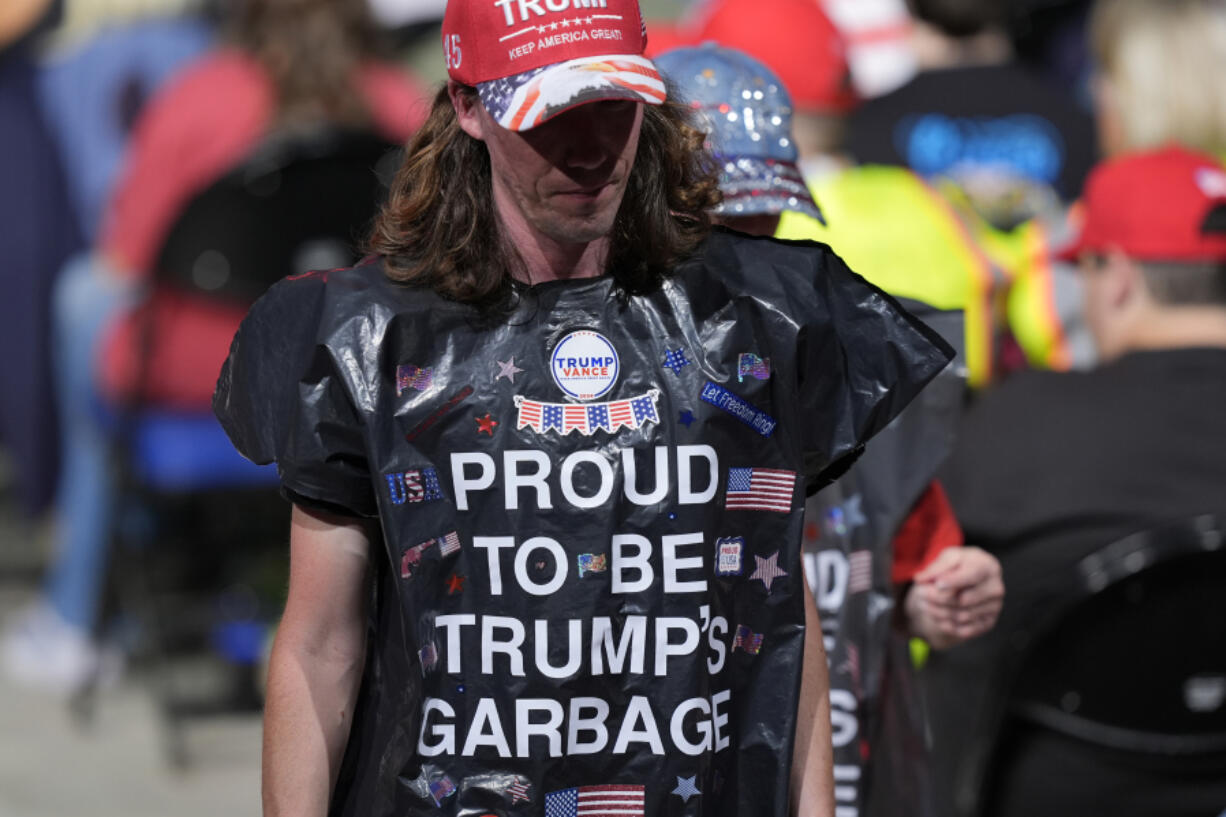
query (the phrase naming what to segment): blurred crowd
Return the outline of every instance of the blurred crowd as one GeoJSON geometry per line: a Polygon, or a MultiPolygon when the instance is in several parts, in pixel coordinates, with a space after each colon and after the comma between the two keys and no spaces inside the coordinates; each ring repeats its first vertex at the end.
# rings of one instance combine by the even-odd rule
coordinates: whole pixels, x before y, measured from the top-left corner
{"type": "MultiPolygon", "coordinates": [[[[721,177],[720,223],[751,234],[821,241],[946,336],[959,351],[955,366],[874,443],[854,469],[808,504],[805,546],[831,661],[838,815],[1226,815],[1226,572],[1220,547],[1226,519],[1226,0],[697,0],[686,5],[643,2],[651,55],[705,131],[721,177]]],[[[194,204],[220,185],[255,176],[271,150],[318,157],[357,133],[390,150],[420,127],[443,64],[437,36],[442,0],[4,0],[0,13],[0,243],[6,297],[0,303],[0,446],[13,466],[9,490],[29,519],[47,521],[54,542],[39,600],[3,621],[0,667],[24,683],[67,692],[119,672],[124,656],[102,620],[123,470],[116,465],[124,415],[138,405],[207,417],[216,375],[251,298],[229,281],[233,259],[203,253],[186,269],[172,269],[168,247],[194,204]]],[[[288,273],[352,263],[359,241],[343,253],[315,244],[293,248],[288,273]]]]}

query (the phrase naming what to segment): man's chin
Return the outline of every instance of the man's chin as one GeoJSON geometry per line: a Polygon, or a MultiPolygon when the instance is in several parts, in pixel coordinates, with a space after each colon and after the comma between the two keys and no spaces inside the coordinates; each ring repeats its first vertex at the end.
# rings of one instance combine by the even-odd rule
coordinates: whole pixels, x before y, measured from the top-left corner
{"type": "Polygon", "coordinates": [[[550,223],[542,226],[542,231],[555,241],[565,244],[578,244],[589,243],[609,236],[612,230],[617,211],[607,212],[603,210],[588,215],[580,214],[560,215],[550,223]]]}

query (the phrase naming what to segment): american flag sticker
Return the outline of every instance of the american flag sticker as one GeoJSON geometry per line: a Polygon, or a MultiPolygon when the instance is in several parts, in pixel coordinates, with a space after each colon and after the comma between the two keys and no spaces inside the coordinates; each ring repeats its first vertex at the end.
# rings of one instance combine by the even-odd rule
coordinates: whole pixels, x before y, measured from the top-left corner
{"type": "Polygon", "coordinates": [[[641,785],[602,785],[579,787],[550,792],[545,795],[545,817],[643,817],[645,810],[645,788],[641,785]]]}
{"type": "Polygon", "coordinates": [[[738,382],[743,382],[745,377],[752,377],[758,380],[767,380],[770,376],[770,360],[761,358],[751,353],[741,353],[738,358],[738,382]]]}
{"type": "Polygon", "coordinates": [[[787,513],[791,511],[796,477],[796,473],[788,470],[751,467],[732,467],[729,471],[725,501],[725,508],[729,510],[761,510],[787,513]]]}
{"type": "Polygon", "coordinates": [[[439,544],[440,553],[441,557],[445,558],[459,551],[461,547],[460,541],[457,532],[452,531],[437,540],[439,544]]]}
{"type": "Polygon", "coordinates": [[[419,657],[422,667],[423,675],[427,672],[434,670],[437,666],[438,656],[436,645],[432,642],[427,644],[419,649],[419,657]]]}
{"type": "Polygon", "coordinates": [[[516,396],[514,402],[518,409],[517,429],[530,428],[539,433],[554,431],[563,436],[576,431],[585,436],[589,436],[599,429],[612,433],[624,427],[632,430],[640,428],[650,423],[660,423],[657,402],[660,394],[659,390],[653,389],[644,395],[617,401],[584,405],[572,404],[545,403],[516,396]]]}
{"type": "Polygon", "coordinates": [[[441,807],[443,801],[449,797],[456,791],[456,786],[445,774],[441,779],[430,781],[428,785],[431,796],[437,806],[441,807]]]}
{"type": "Polygon", "coordinates": [[[398,366],[396,376],[398,397],[406,390],[411,388],[420,391],[424,391],[430,389],[434,372],[433,367],[420,367],[415,365],[407,364],[398,366]]]}
{"type": "Polygon", "coordinates": [[[738,625],[736,630],[732,647],[733,652],[740,649],[751,655],[756,655],[760,652],[764,636],[764,634],[754,633],[747,625],[738,625]]]}
{"type": "Polygon", "coordinates": [[[851,553],[848,558],[849,567],[848,592],[852,594],[868,591],[872,586],[872,552],[868,550],[859,550],[851,553]]]}
{"type": "Polygon", "coordinates": [[[582,578],[586,573],[601,572],[607,572],[608,567],[607,560],[607,554],[579,554],[577,558],[579,578],[582,578]]]}

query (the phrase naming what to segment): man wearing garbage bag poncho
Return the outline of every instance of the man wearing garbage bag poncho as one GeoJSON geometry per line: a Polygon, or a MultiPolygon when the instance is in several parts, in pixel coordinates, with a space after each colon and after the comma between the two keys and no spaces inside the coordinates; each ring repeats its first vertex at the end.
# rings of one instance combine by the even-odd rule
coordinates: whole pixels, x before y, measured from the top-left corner
{"type": "Polygon", "coordinates": [[[815,609],[800,572],[803,497],[837,475],[949,359],[944,342],[820,245],[756,239],[710,228],[705,212],[717,195],[700,144],[643,51],[643,28],[634,0],[451,0],[442,31],[450,81],[409,149],[371,243],[376,254],[354,269],[314,273],[278,284],[251,310],[222,372],[214,407],[238,449],[258,462],[276,460],[292,513],[290,593],[272,656],[265,722],[265,813],[538,815],[831,814],[833,807],[825,664],[815,609]]]}

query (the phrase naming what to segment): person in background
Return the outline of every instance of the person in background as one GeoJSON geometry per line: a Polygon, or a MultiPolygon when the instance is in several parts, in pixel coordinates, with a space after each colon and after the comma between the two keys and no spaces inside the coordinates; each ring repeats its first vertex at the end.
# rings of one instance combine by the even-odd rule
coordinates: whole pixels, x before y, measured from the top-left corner
{"type": "Polygon", "coordinates": [[[1152,3],[1145,0],[1100,0],[1091,14],[1091,47],[1096,67],[1092,86],[1100,149],[1109,156],[1131,151],[1155,149],[1172,142],[1226,158],[1226,84],[1220,80],[1226,69],[1226,5],[1216,0],[1166,0],[1152,3]]]}
{"type": "MultiPolygon", "coordinates": [[[[951,368],[871,443],[862,459],[834,484],[807,500],[805,528],[806,574],[818,602],[831,668],[831,706],[835,721],[836,805],[864,809],[873,780],[879,811],[887,788],[898,788],[893,759],[906,747],[884,745],[876,776],[864,772],[881,733],[884,691],[901,684],[908,662],[892,649],[892,626],[944,650],[990,630],[1000,608],[1004,590],[997,560],[978,547],[967,547],[940,485],[930,480],[948,451],[963,395],[964,379],[951,368]]],[[[792,135],[793,103],[782,81],[763,63],[741,52],[708,43],[659,53],[654,60],[680,100],[698,113],[718,169],[723,200],[712,212],[717,223],[752,235],[773,236],[783,213],[793,211],[821,221],[822,216],[796,164],[798,154],[792,135]]],[[[908,770],[909,797],[891,792],[896,801],[908,800],[912,815],[932,813],[923,801],[922,759],[908,770]]],[[[902,301],[911,312],[938,325],[949,324],[957,344],[962,324],[916,301],[902,301]]],[[[912,706],[909,715],[917,723],[910,740],[922,742],[922,713],[912,706]]],[[[762,377],[770,362],[758,362],[746,375],[762,377]]]]}
{"type": "MultiPolygon", "coordinates": [[[[46,578],[45,596],[6,628],[0,653],[0,667],[17,680],[49,689],[71,690],[119,662],[114,648],[101,649],[95,638],[111,523],[114,485],[108,459],[109,437],[98,412],[99,379],[109,371],[110,397],[124,399],[125,374],[135,371],[139,346],[110,340],[137,336],[126,328],[151,276],[159,247],[175,217],[191,198],[237,164],[266,137],[325,125],[369,129],[402,143],[423,119],[422,89],[399,69],[377,59],[377,40],[363,0],[235,0],[222,44],[163,87],[141,116],[95,252],[76,259],[65,268],[55,294],[56,371],[65,459],[58,498],[58,545],[46,578]]],[[[148,305],[171,334],[151,340],[152,348],[186,350],[182,359],[156,354],[148,378],[150,393],[172,406],[207,411],[215,377],[244,311],[241,307],[156,299],[148,305]]]]}
{"type": "Polygon", "coordinates": [[[1184,599],[1210,599],[1202,608],[1147,606],[1141,627],[1167,629],[1175,660],[1133,651],[1129,639],[1143,635],[1108,624],[1078,661],[1061,661],[1061,652],[1035,654],[1017,681],[1001,673],[1022,647],[1016,637],[1037,609],[1055,609],[1063,602],[1050,590],[1085,557],[1128,535],[1201,514],[1226,514],[1226,298],[1226,169],[1212,156],[1168,145],[1155,150],[1121,155],[1098,166],[1087,182],[1083,230],[1066,255],[1077,259],[1084,282],[1086,319],[1098,346],[1101,365],[1084,373],[1027,372],[989,392],[970,410],[944,478],[963,529],[1000,557],[1011,592],[992,637],[933,658],[932,668],[945,682],[933,699],[934,731],[942,763],[938,776],[951,814],[1018,815],[1217,815],[1226,807],[1226,753],[1207,744],[1204,736],[1226,734],[1226,697],[1185,698],[1187,657],[1202,665],[1196,676],[1226,686],[1221,577],[1212,571],[1188,579],[1184,599]],[[1112,690],[1107,696],[1077,695],[1078,689],[1112,690]],[[1140,728],[1143,714],[1160,723],[1140,728]]]}
{"type": "Polygon", "coordinates": [[[37,90],[37,43],[52,21],[53,9],[50,0],[11,0],[0,9],[0,180],[0,247],[5,261],[0,276],[5,295],[0,311],[0,342],[7,351],[0,361],[0,442],[10,466],[13,498],[25,521],[41,523],[52,503],[59,470],[59,443],[57,434],[50,344],[51,292],[58,271],[67,257],[83,242],[73,213],[64,166],[54,147],[37,90]]]}
{"type": "MultiPolygon", "coordinates": [[[[867,101],[848,117],[847,148],[861,165],[910,167],[932,192],[887,178],[876,180],[897,189],[895,219],[899,229],[937,237],[927,245],[941,257],[930,259],[948,270],[963,269],[942,292],[967,303],[967,350],[973,386],[982,386],[1022,367],[1064,370],[1093,363],[1092,339],[1080,321],[1080,293],[1073,267],[1047,258],[1047,248],[1062,243],[1072,233],[1065,216],[1097,154],[1092,121],[1072,95],[1032,74],[1017,61],[1006,25],[1011,6],[1004,0],[908,0],[915,22],[912,35],[921,70],[910,82],[888,94],[867,101]],[[925,213],[925,222],[898,217],[907,210],[925,213]],[[934,202],[949,215],[943,217],[931,206],[934,202]]],[[[859,191],[871,199],[881,193],[859,191]]],[[[923,247],[922,237],[909,242],[923,247]]]]}
{"type": "Polygon", "coordinates": [[[1008,230],[1035,216],[1045,217],[1076,198],[1096,154],[1092,121],[1061,88],[1050,87],[1016,63],[1006,24],[1009,5],[1003,0],[908,0],[915,20],[913,37],[921,71],[908,83],[888,94],[865,102],[849,117],[847,146],[860,164],[906,165],[926,178],[949,178],[967,197],[977,212],[995,227],[1008,230]]]}
{"type": "Polygon", "coordinates": [[[97,242],[108,204],[114,192],[139,115],[158,90],[184,67],[193,64],[214,45],[216,31],[210,20],[198,13],[174,16],[162,14],[110,23],[96,31],[82,30],[73,36],[50,37],[39,58],[39,91],[51,133],[66,168],[75,211],[87,243],[92,247],[97,242]]]}
{"type": "Polygon", "coordinates": [[[1054,276],[1046,255],[1047,225],[1031,222],[1007,234],[988,223],[952,185],[937,187],[903,165],[852,165],[846,123],[858,100],[852,92],[841,34],[816,3],[805,0],[720,0],[707,11],[704,25],[691,34],[693,44],[709,40],[747,53],[771,67],[790,91],[795,84],[803,93],[792,92],[798,164],[826,216],[826,224],[795,210],[782,214],[778,237],[815,239],[831,244],[864,275],[896,296],[914,298],[939,309],[963,311],[966,333],[958,361],[972,387],[978,388],[1023,365],[1062,369],[1090,358],[1093,347],[1077,326],[1076,293],[1069,279],[1054,276]]]}

